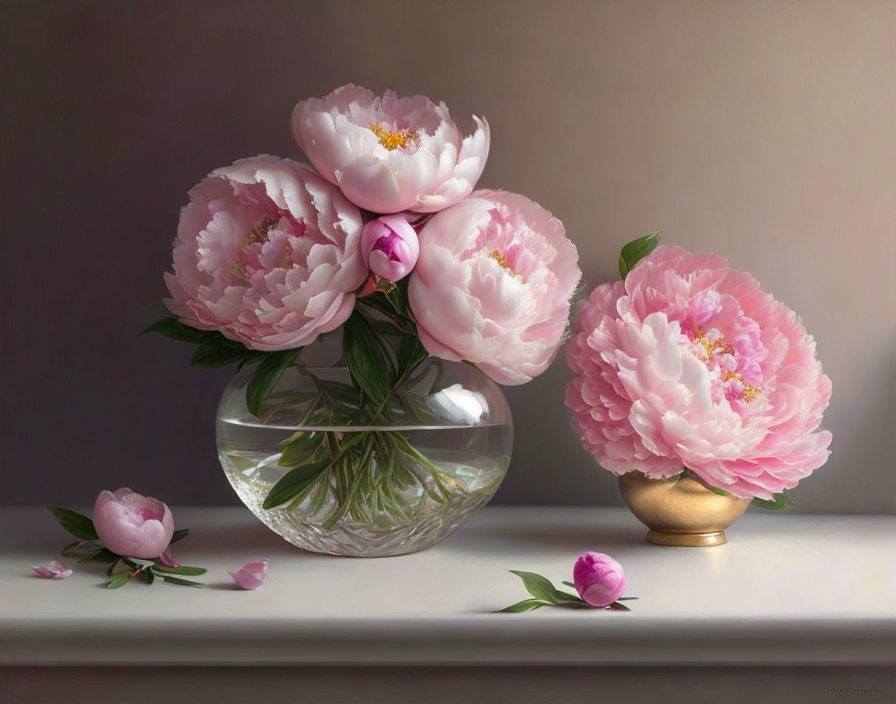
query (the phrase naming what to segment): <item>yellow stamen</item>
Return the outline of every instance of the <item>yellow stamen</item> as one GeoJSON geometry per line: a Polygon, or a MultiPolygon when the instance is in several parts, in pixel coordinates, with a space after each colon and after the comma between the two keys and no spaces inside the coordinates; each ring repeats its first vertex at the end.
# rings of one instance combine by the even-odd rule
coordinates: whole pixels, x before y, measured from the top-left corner
{"type": "Polygon", "coordinates": [[[237,261],[233,263],[232,272],[239,279],[248,283],[250,280],[248,274],[244,265],[241,262],[237,261]]]}
{"type": "Polygon", "coordinates": [[[242,240],[242,247],[244,250],[253,244],[260,243],[267,241],[268,235],[268,231],[279,222],[279,218],[272,216],[266,216],[259,225],[248,232],[242,240]]]}
{"type": "Polygon", "coordinates": [[[494,259],[504,269],[512,273],[514,273],[503,254],[499,250],[494,250],[489,254],[490,258],[494,259]]]}
{"type": "Polygon", "coordinates": [[[725,382],[736,380],[743,385],[743,397],[745,401],[750,402],[761,396],[761,389],[751,384],[744,382],[743,376],[739,373],[726,370],[722,374],[722,381],[725,382]]]}
{"type": "Polygon", "coordinates": [[[734,350],[723,338],[712,340],[708,339],[699,327],[695,332],[694,342],[702,346],[706,354],[707,358],[711,358],[716,351],[720,351],[727,354],[733,354],[734,350]]]}
{"type": "Polygon", "coordinates": [[[370,123],[369,128],[377,137],[381,145],[388,150],[391,151],[397,148],[406,148],[409,142],[419,144],[419,137],[415,131],[407,130],[403,130],[396,132],[391,132],[380,125],[375,123],[370,123]]]}
{"type": "Polygon", "coordinates": [[[749,384],[744,384],[744,401],[750,402],[754,400],[760,396],[762,392],[759,388],[753,385],[749,384]]]}
{"type": "MultiPolygon", "coordinates": [[[[694,341],[702,347],[706,355],[705,361],[709,361],[717,350],[727,354],[734,354],[734,348],[721,337],[715,340],[709,340],[704,334],[702,330],[698,328],[695,332],[694,341]]],[[[745,382],[742,375],[740,373],[732,371],[726,369],[722,371],[721,378],[722,382],[726,383],[735,380],[741,383],[743,387],[743,399],[747,402],[751,402],[760,396],[762,392],[760,388],[745,382]]]]}

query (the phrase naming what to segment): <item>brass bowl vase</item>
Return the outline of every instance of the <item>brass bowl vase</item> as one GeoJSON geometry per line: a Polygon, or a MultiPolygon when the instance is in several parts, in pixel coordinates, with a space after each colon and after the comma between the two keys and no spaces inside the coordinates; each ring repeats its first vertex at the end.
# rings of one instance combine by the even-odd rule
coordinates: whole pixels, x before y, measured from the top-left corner
{"type": "Polygon", "coordinates": [[[646,541],[660,545],[696,547],[705,547],[725,544],[727,540],[724,531],[745,512],[751,500],[717,494],[700,481],[686,473],[665,479],[651,479],[639,472],[630,472],[619,477],[619,483],[622,496],[629,509],[649,530],[646,537],[646,541]]]}

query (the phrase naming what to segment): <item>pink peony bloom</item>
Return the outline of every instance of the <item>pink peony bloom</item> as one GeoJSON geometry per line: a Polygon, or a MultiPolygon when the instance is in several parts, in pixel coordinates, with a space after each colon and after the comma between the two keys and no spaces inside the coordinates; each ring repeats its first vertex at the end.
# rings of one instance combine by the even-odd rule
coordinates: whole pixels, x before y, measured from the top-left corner
{"type": "Polygon", "coordinates": [[[103,491],[98,495],[93,512],[93,521],[97,534],[105,548],[118,555],[146,559],[156,558],[166,549],[170,542],[174,531],[173,517],[168,506],[159,500],[132,492],[129,488],[120,488],[114,492],[103,491]]]}
{"type": "Polygon", "coordinates": [[[300,101],[292,113],[292,128],[295,138],[315,168],[330,182],[338,185],[347,198],[360,207],[378,213],[393,213],[405,210],[435,212],[458,202],[470,194],[483,170],[489,150],[489,130],[486,120],[473,116],[477,128],[472,135],[464,137],[451,118],[444,102],[437,105],[424,96],[399,97],[391,90],[380,97],[361,87],[346,84],[321,99],[300,101]]]}
{"type": "Polygon", "coordinates": [[[51,579],[64,579],[70,576],[72,573],[72,569],[66,569],[60,561],[54,560],[49,563],[45,566],[33,566],[32,569],[39,577],[51,579]]]}
{"type": "Polygon", "coordinates": [[[373,273],[392,282],[398,281],[408,275],[415,265],[419,255],[419,245],[417,233],[404,215],[387,215],[366,223],[363,230],[361,248],[366,264],[373,273]]]}
{"type": "Polygon", "coordinates": [[[604,468],[618,474],[638,470],[653,478],[669,477],[688,467],[708,483],[743,498],[766,498],[792,487],[826,461],[831,437],[828,431],[816,432],[831,394],[831,383],[815,357],[815,344],[792,311],[761,290],[752,276],[729,268],[727,260],[712,254],[690,253],[676,247],[659,247],[631,271],[624,282],[599,286],[578,308],[574,335],[568,350],[568,362],[576,376],[567,386],[566,399],[584,446],[604,468]]]}
{"type": "Polygon", "coordinates": [[[610,556],[602,553],[586,552],[576,560],[573,570],[573,582],[580,597],[589,604],[596,607],[602,607],[610,605],[622,596],[628,584],[626,575],[620,563],[610,556]]]}
{"type": "Polygon", "coordinates": [[[226,336],[256,350],[273,351],[309,345],[320,334],[337,328],[349,317],[355,303],[354,293],[368,274],[359,250],[362,222],[360,211],[310,168],[298,162],[260,155],[217,170],[190,191],[190,203],[183,209],[174,250],[174,273],[164,276],[172,298],[165,301],[170,310],[186,324],[205,330],[219,330],[226,336]]]}
{"type": "Polygon", "coordinates": [[[228,572],[239,587],[246,590],[253,590],[263,585],[266,578],[269,559],[247,562],[241,569],[236,572],[228,572]]]}
{"type": "Polygon", "coordinates": [[[580,278],[575,247],[566,237],[562,223],[537,204],[520,195],[497,191],[479,191],[464,201],[432,217],[420,231],[420,256],[409,282],[409,300],[423,345],[430,354],[449,360],[474,362],[495,381],[505,384],[523,384],[545,371],[553,360],[566,332],[571,297],[580,278]]]}

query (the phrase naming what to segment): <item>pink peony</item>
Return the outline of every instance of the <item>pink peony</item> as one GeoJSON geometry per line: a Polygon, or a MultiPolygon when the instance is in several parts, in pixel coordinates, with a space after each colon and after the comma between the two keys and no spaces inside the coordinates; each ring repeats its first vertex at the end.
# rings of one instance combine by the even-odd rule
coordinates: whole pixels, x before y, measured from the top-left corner
{"type": "Polygon", "coordinates": [[[523,384],[543,372],[553,360],[566,331],[570,299],[580,278],[575,247],[566,237],[562,223],[537,204],[520,195],[497,191],[479,191],[464,201],[432,217],[420,231],[420,256],[409,282],[409,302],[417,323],[421,341],[430,354],[449,360],[474,362],[495,381],[505,384],[523,384]]]}
{"type": "Polygon", "coordinates": [[[628,584],[626,575],[620,563],[609,555],[593,552],[586,552],[576,560],[573,570],[573,582],[580,597],[587,603],[596,607],[602,607],[610,605],[622,596],[628,584]]]}
{"type": "Polygon", "coordinates": [[[174,250],[174,273],[164,276],[172,297],[165,304],[187,325],[206,330],[219,330],[226,336],[256,350],[273,351],[309,345],[320,334],[335,329],[349,317],[355,303],[354,293],[368,274],[359,250],[362,221],[359,210],[310,168],[298,162],[260,155],[217,170],[190,191],[190,203],[183,209],[174,250]]]}
{"type": "Polygon", "coordinates": [[[297,104],[292,115],[292,133],[310,161],[327,180],[338,185],[347,198],[360,207],[379,213],[393,213],[401,211],[434,212],[458,202],[470,194],[483,170],[489,150],[489,130],[486,120],[473,116],[477,127],[472,135],[464,137],[451,118],[444,102],[437,105],[424,96],[400,97],[390,90],[381,97],[362,87],[346,85],[319,99],[308,99],[297,104]]]}
{"type": "Polygon", "coordinates": [[[417,233],[404,215],[386,215],[369,222],[364,226],[361,248],[366,264],[373,273],[392,282],[398,281],[408,275],[415,265],[419,255],[419,245],[417,233]]]}
{"type": "Polygon", "coordinates": [[[120,488],[114,492],[103,491],[98,495],[93,512],[93,521],[97,535],[105,548],[118,555],[146,559],[156,558],[169,546],[174,530],[173,517],[167,505],[156,499],[135,493],[127,488],[120,488]]]}
{"type": "Polygon", "coordinates": [[[827,460],[830,432],[816,432],[831,394],[831,384],[815,357],[815,344],[792,311],[761,290],[751,275],[729,268],[727,260],[712,254],[690,253],[676,247],[659,247],[631,271],[625,281],[599,286],[577,309],[575,332],[568,351],[568,362],[576,376],[567,386],[566,399],[584,446],[604,468],[618,474],[638,470],[653,478],[669,477],[687,467],[708,483],[743,498],[766,498],[794,486],[827,460]]]}

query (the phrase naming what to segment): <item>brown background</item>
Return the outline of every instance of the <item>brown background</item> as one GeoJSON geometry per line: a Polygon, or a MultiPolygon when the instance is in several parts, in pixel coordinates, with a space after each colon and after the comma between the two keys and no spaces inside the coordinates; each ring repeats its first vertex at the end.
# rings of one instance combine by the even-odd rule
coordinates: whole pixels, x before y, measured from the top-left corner
{"type": "MultiPolygon", "coordinates": [[[[188,368],[189,349],[168,340],[136,335],[154,317],[141,304],[160,298],[178,213],[188,189],[210,169],[259,152],[297,156],[287,122],[295,101],[352,80],[380,91],[420,92],[446,101],[459,119],[473,112],[487,116],[493,129],[492,156],[480,184],[526,193],[560,216],[578,247],[588,284],[614,278],[617,250],[626,240],[660,228],[667,243],[718,251],[758,277],[765,287],[801,314],[835,387],[825,424],[835,435],[830,462],[793,492],[801,511],[896,512],[896,1],[812,2],[516,2],[509,0],[446,2],[2,2],[2,131],[4,156],[0,291],[2,311],[2,432],[0,501],[8,503],[89,502],[99,489],[128,485],[178,504],[234,501],[215,459],[212,415],[228,374],[188,368]]],[[[530,385],[508,390],[518,429],[515,461],[497,500],[532,503],[619,503],[613,479],[579,450],[561,400],[566,368],[560,363],[530,385]]]]}

